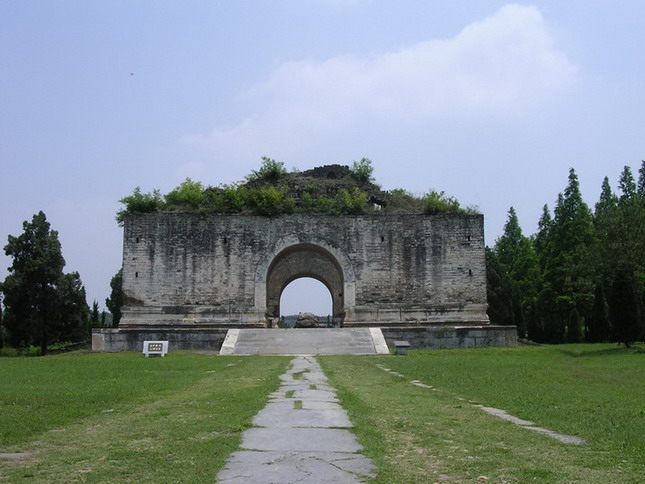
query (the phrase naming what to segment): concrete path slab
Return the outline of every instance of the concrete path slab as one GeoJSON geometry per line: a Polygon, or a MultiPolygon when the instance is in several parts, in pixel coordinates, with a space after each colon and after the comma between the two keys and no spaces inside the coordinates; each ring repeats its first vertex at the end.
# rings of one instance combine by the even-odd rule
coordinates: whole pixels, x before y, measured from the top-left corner
{"type": "Polygon", "coordinates": [[[350,430],[351,424],[346,412],[339,404],[333,388],[329,386],[321,369],[313,356],[301,356],[294,359],[289,369],[281,378],[282,383],[278,391],[271,395],[268,405],[256,415],[253,421],[254,428],[249,429],[242,434],[241,450],[232,454],[217,478],[217,482],[224,484],[243,483],[265,484],[318,483],[360,483],[373,476],[375,468],[371,460],[361,454],[362,448],[350,430]]]}

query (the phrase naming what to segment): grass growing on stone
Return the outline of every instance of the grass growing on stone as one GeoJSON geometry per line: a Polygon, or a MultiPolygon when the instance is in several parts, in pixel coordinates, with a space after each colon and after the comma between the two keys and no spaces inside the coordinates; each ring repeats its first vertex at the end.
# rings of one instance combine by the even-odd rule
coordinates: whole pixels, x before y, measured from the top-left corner
{"type": "Polygon", "coordinates": [[[645,482],[645,353],[642,347],[627,350],[611,345],[567,345],[561,346],[428,351],[411,351],[407,357],[320,357],[319,361],[355,426],[355,434],[380,469],[375,482],[510,482],[645,482]],[[486,414],[472,403],[504,409],[510,414],[559,433],[577,436],[587,440],[586,445],[569,445],[486,414]],[[405,376],[397,377],[378,368],[378,363],[405,376]],[[410,384],[414,379],[434,388],[422,388],[410,384]]]}
{"type": "Polygon", "coordinates": [[[250,358],[220,357],[177,351],[163,358],[145,358],[139,353],[97,354],[82,352],[39,358],[0,358],[0,452],[30,452],[29,458],[14,461],[0,460],[0,482],[211,482],[229,454],[238,448],[241,432],[249,426],[252,418],[266,403],[269,393],[279,386],[278,376],[283,373],[290,359],[279,357],[250,358]]]}

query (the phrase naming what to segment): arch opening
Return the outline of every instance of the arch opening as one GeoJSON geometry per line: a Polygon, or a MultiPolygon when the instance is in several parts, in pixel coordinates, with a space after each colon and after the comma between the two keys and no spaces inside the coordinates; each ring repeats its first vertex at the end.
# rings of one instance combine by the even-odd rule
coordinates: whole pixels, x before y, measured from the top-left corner
{"type": "Polygon", "coordinates": [[[342,326],[344,318],[344,278],[342,268],[333,255],[323,248],[312,244],[298,244],[282,250],[273,260],[269,266],[266,281],[266,313],[267,327],[278,327],[281,314],[281,297],[286,287],[294,281],[301,279],[313,279],[320,282],[327,290],[331,299],[331,311],[330,326],[342,326]]]}
{"type": "Polygon", "coordinates": [[[280,297],[280,327],[291,328],[295,326],[299,313],[309,313],[318,317],[319,326],[328,326],[332,324],[333,304],[331,292],[327,286],[316,279],[309,277],[302,277],[292,281],[284,288],[280,297]]]}

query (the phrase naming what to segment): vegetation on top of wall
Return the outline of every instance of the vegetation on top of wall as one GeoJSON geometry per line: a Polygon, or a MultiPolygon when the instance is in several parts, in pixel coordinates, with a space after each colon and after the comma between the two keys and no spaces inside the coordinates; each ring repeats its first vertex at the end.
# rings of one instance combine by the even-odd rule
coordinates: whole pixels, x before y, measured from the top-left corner
{"type": "Polygon", "coordinates": [[[270,216],[294,213],[315,213],[336,215],[351,214],[356,215],[374,213],[428,214],[447,213],[478,213],[476,208],[463,208],[457,200],[443,192],[431,191],[423,196],[416,196],[402,189],[384,191],[374,182],[372,162],[366,158],[354,162],[351,167],[336,164],[323,166],[304,171],[287,171],[283,163],[263,156],[261,167],[247,175],[244,182],[228,185],[206,186],[189,178],[167,194],[162,196],[158,189],[144,194],[138,186],[132,194],[121,199],[123,208],[117,212],[116,220],[121,224],[127,214],[162,212],[234,213],[270,216]]]}

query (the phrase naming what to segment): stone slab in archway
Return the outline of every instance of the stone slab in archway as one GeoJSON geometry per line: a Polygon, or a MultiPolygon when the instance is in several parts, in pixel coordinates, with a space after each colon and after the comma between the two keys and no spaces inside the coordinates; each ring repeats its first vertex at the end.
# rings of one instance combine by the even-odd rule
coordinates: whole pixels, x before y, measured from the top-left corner
{"type": "Polygon", "coordinates": [[[385,340],[379,328],[331,328],[327,329],[230,329],[221,350],[219,355],[353,355],[376,354],[389,354],[385,340]]]}

